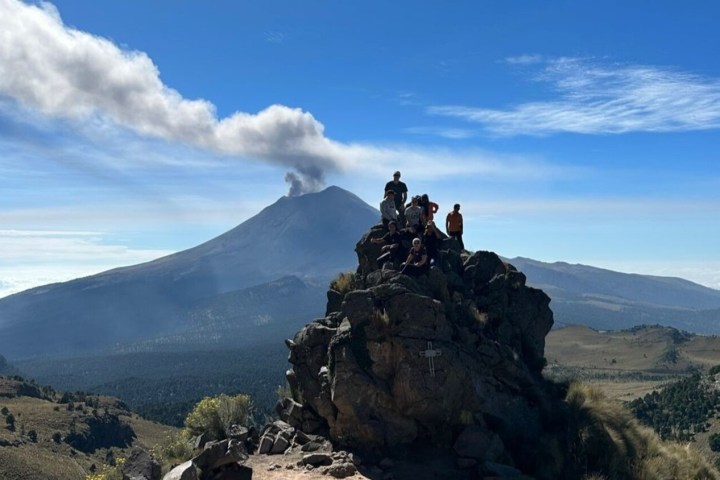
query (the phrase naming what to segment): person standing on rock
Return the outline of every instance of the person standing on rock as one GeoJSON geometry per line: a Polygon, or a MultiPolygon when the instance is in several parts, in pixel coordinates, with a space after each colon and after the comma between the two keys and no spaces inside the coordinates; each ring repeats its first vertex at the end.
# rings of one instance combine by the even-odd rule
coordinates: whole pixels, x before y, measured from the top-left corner
{"type": "Polygon", "coordinates": [[[423,210],[422,224],[425,226],[429,222],[434,219],[434,215],[439,209],[439,205],[436,203],[430,201],[428,194],[422,194],[419,204],[423,210]]]}
{"type": "Polygon", "coordinates": [[[393,173],[393,180],[388,182],[385,186],[385,191],[392,190],[394,193],[395,206],[398,212],[399,220],[400,220],[399,224],[404,226],[405,222],[404,212],[408,189],[404,182],[400,181],[401,175],[400,170],[393,173]]]}
{"type": "Polygon", "coordinates": [[[394,197],[395,195],[393,190],[387,190],[384,198],[380,205],[381,218],[383,225],[386,230],[388,229],[388,224],[391,220],[397,222],[398,218],[398,212],[396,208],[395,203],[394,197]]]}
{"type": "Polygon", "coordinates": [[[452,212],[448,213],[446,220],[446,231],[449,237],[456,239],[463,250],[465,249],[464,244],[462,239],[463,229],[463,218],[460,212],[460,204],[455,204],[452,212]]]}
{"type": "Polygon", "coordinates": [[[422,274],[426,273],[429,269],[429,260],[426,249],[422,244],[420,238],[415,238],[412,242],[412,247],[400,273],[410,276],[417,277],[422,274]]]}
{"type": "Polygon", "coordinates": [[[403,258],[402,238],[397,228],[397,225],[395,221],[390,221],[388,224],[389,231],[383,237],[377,238],[372,238],[370,241],[375,244],[384,244],[381,250],[382,254],[377,259],[377,266],[382,269],[385,263],[389,261],[393,262],[393,267],[401,262],[403,258]]]}

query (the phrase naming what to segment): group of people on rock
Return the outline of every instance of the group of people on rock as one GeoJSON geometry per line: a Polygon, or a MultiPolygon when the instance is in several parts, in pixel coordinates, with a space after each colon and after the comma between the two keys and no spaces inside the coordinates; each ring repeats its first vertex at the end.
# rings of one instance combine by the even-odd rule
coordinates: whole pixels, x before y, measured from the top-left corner
{"type": "MultiPolygon", "coordinates": [[[[380,203],[381,220],[386,232],[384,236],[371,239],[371,243],[382,244],[381,253],[377,260],[379,268],[383,268],[389,261],[394,265],[400,264],[401,273],[413,276],[418,276],[428,271],[431,264],[438,261],[439,244],[443,237],[434,222],[434,216],[439,210],[438,204],[430,200],[427,194],[413,196],[407,204],[408,187],[404,182],[400,181],[401,173],[397,170],[393,175],[393,180],[386,183],[384,199],[380,203]],[[403,247],[403,242],[411,238],[411,247],[407,253],[403,247]]],[[[463,220],[459,204],[455,204],[453,210],[447,214],[445,227],[448,236],[456,238],[461,248],[465,249],[462,238],[463,230],[463,220]]]]}

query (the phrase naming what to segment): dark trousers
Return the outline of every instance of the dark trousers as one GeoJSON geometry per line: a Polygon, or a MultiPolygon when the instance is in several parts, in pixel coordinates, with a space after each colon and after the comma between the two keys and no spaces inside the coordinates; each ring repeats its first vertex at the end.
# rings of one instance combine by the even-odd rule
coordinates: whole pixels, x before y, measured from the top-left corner
{"type": "Polygon", "coordinates": [[[463,240],[462,239],[462,232],[449,232],[449,237],[454,238],[456,238],[460,246],[463,251],[465,249],[463,240]]]}
{"type": "Polygon", "coordinates": [[[425,273],[429,270],[429,264],[427,263],[422,266],[417,266],[413,264],[405,264],[400,273],[413,277],[417,277],[425,273]]]}

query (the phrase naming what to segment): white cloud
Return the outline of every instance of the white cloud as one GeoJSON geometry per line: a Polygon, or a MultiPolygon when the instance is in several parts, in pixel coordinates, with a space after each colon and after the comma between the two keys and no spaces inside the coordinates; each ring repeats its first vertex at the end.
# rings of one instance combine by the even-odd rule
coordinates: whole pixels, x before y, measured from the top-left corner
{"type": "MultiPolygon", "coordinates": [[[[287,179],[296,193],[320,188],[327,174],[335,172],[365,172],[382,163],[384,176],[408,155],[420,162],[430,165],[435,159],[436,149],[427,149],[359,144],[346,144],[328,139],[324,133],[324,126],[309,112],[281,105],[272,105],[257,113],[237,112],[225,118],[218,118],[214,104],[202,99],[187,99],[160,80],[159,69],[145,53],[123,49],[106,39],[66,26],[52,4],[29,5],[16,0],[0,0],[0,95],[13,100],[32,112],[39,112],[50,118],[68,119],[80,124],[79,131],[99,132],[100,142],[116,134],[124,138],[119,126],[145,136],[231,156],[254,158],[291,169],[287,179]]],[[[518,172],[518,165],[512,162],[505,165],[502,158],[463,152],[449,152],[445,156],[458,166],[436,171],[436,175],[460,169],[457,158],[471,162],[471,168],[511,176],[518,172]]],[[[168,159],[139,155],[149,162],[168,159]]]]}
{"type": "Polygon", "coordinates": [[[524,54],[518,56],[508,57],[504,60],[509,64],[516,65],[528,65],[535,64],[539,63],[543,61],[543,57],[538,54],[524,54]]]}
{"type": "Polygon", "coordinates": [[[420,135],[431,135],[451,139],[466,139],[476,136],[476,131],[469,129],[442,127],[411,127],[403,130],[408,133],[420,135]]]}
{"type": "Polygon", "coordinates": [[[208,149],[224,154],[253,157],[293,169],[303,177],[320,181],[325,171],[342,168],[343,160],[331,146],[332,142],[323,135],[324,127],[310,113],[280,105],[273,105],[255,114],[237,112],[226,118],[217,118],[215,106],[206,100],[190,100],[161,82],[158,68],[144,52],[123,50],[108,40],[65,26],[54,6],[44,3],[40,6],[28,5],[16,0],[0,0],[0,92],[46,115],[76,119],[106,119],[145,135],[208,149]]]}
{"type": "Polygon", "coordinates": [[[152,260],[173,252],[156,249],[135,249],[116,243],[106,243],[102,233],[85,231],[9,230],[0,230],[0,294],[0,298],[30,288],[51,283],[60,282],[97,273],[123,265],[131,265],[152,260]]]}
{"type": "MultiPolygon", "coordinates": [[[[551,100],[523,103],[509,109],[494,109],[455,105],[435,106],[429,108],[428,113],[459,118],[482,125],[490,132],[501,135],[545,135],[563,132],[590,134],[618,134],[632,132],[668,132],[715,129],[720,127],[720,79],[705,77],[669,68],[639,65],[609,65],[576,58],[560,58],[543,63],[544,67],[533,80],[550,84],[557,98],[551,100]]],[[[518,57],[508,62],[516,64],[534,65],[530,58],[518,57]]]]}

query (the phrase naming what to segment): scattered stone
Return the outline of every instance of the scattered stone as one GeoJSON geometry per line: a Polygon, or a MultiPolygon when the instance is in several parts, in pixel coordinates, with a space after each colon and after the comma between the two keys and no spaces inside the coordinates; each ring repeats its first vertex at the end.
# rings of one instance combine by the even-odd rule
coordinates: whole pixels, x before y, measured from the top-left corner
{"type": "Polygon", "coordinates": [[[243,463],[247,460],[248,456],[247,452],[243,444],[235,440],[226,440],[207,443],[204,450],[192,460],[195,465],[203,471],[214,470],[224,465],[236,463],[243,463]]]}
{"type": "Polygon", "coordinates": [[[293,470],[295,469],[295,465],[291,464],[287,464],[285,468],[289,470],[293,470]]]}
{"type": "Polygon", "coordinates": [[[300,448],[304,452],[314,452],[321,449],[323,445],[314,441],[310,441],[312,442],[307,443],[300,448]]]}
{"type": "Polygon", "coordinates": [[[280,433],[276,438],[274,443],[269,453],[270,454],[280,454],[285,452],[290,446],[290,442],[280,433]]]}
{"type": "Polygon", "coordinates": [[[226,433],[228,438],[244,443],[249,437],[249,430],[247,427],[240,425],[233,425],[229,427],[226,433]]]}
{"type": "Polygon", "coordinates": [[[193,448],[197,450],[204,448],[205,444],[209,441],[209,437],[207,433],[203,432],[203,433],[194,438],[193,444],[193,448]]]}
{"type": "Polygon", "coordinates": [[[336,478],[345,478],[354,475],[357,471],[357,470],[354,464],[346,462],[335,464],[328,467],[328,474],[336,478]]]}
{"type": "Polygon", "coordinates": [[[161,476],[161,466],[147,451],[137,448],[133,448],[122,467],[123,480],[160,480],[161,476]]]}
{"type": "Polygon", "coordinates": [[[297,430],[295,434],[294,441],[296,443],[300,445],[304,445],[310,442],[311,442],[311,440],[309,436],[300,430],[297,430]]]}
{"type": "Polygon", "coordinates": [[[163,480],[198,480],[198,477],[196,469],[192,461],[190,460],[174,468],[163,477],[163,480]]]}
{"type": "Polygon", "coordinates": [[[271,434],[264,434],[260,439],[258,451],[258,454],[269,454],[273,447],[274,443],[274,436],[271,434]]]}
{"type": "Polygon", "coordinates": [[[303,456],[302,461],[305,465],[312,465],[316,467],[325,465],[325,466],[333,464],[333,459],[329,454],[323,453],[312,453],[303,456]]]}

